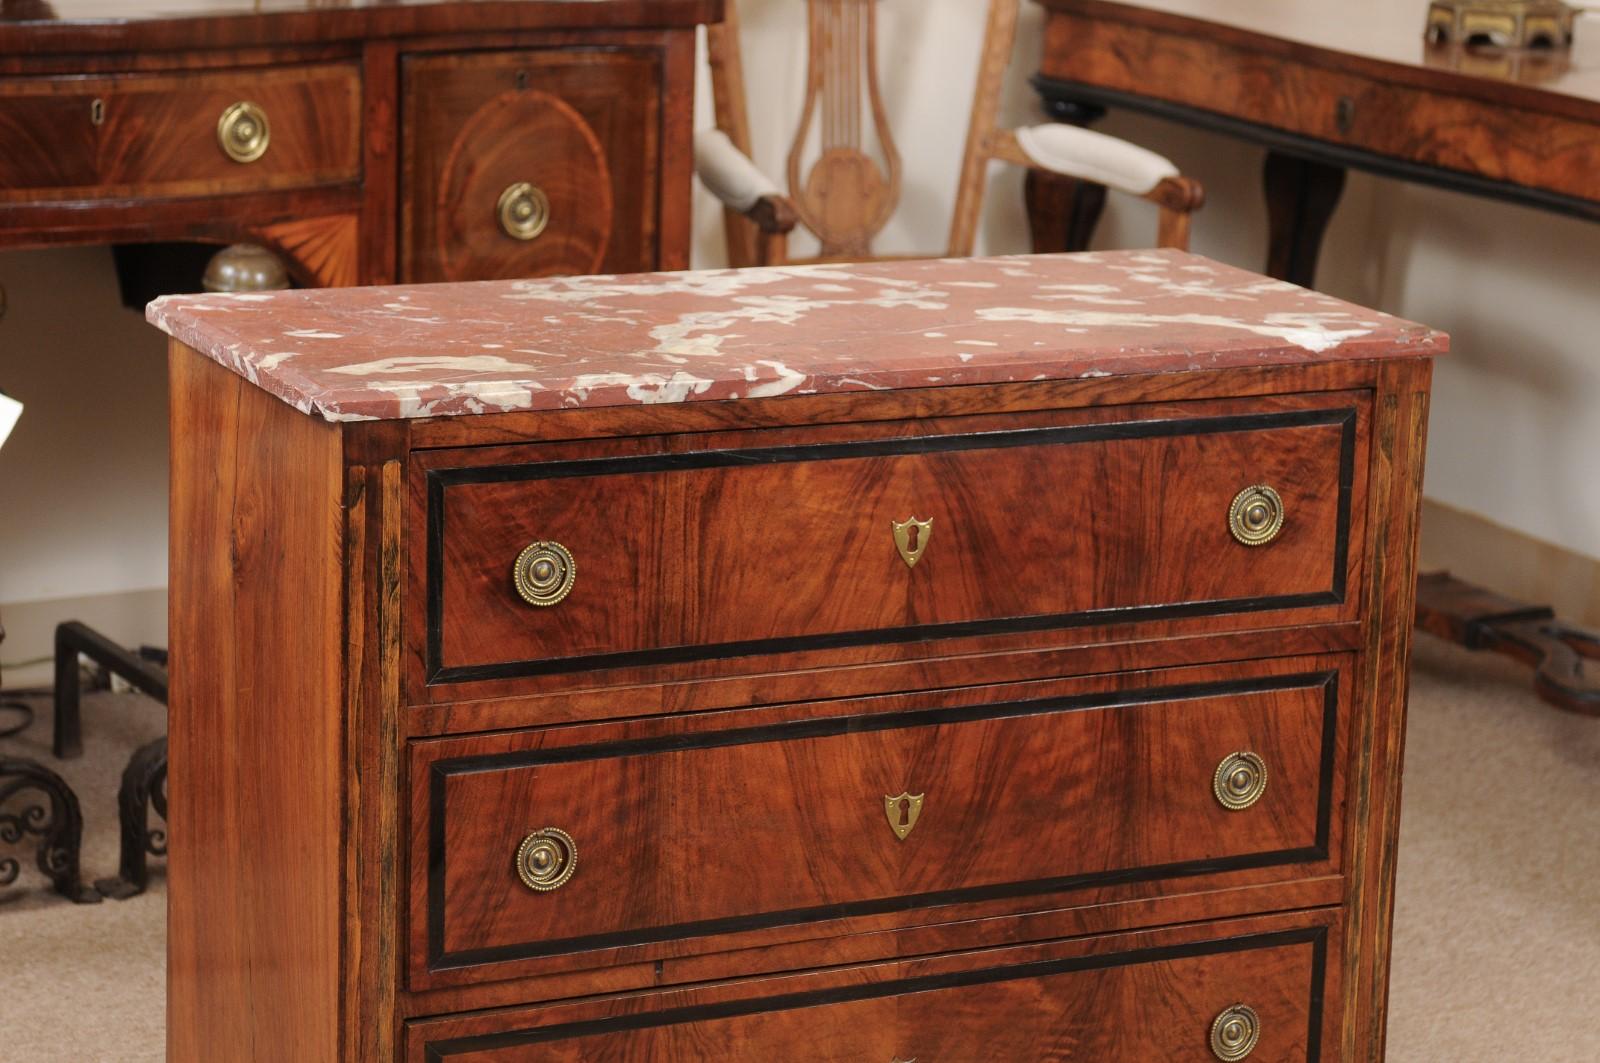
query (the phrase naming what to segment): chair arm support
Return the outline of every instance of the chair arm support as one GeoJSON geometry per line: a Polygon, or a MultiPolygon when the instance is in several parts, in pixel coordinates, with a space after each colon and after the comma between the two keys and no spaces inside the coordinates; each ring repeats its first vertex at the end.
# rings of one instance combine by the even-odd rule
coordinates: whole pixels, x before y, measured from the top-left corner
{"type": "Polygon", "coordinates": [[[703,130],[695,136],[695,156],[697,173],[705,187],[728,208],[749,218],[765,233],[787,233],[795,227],[798,217],[793,205],[781,191],[721,130],[703,130]]]}

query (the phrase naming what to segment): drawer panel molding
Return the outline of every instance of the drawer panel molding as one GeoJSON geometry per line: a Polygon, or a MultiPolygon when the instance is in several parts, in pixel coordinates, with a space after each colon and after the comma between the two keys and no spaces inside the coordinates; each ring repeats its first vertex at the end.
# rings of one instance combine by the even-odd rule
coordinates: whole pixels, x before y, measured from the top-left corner
{"type": "Polygon", "coordinates": [[[792,925],[1127,884],[1328,862],[1337,779],[1340,673],[1330,670],[1144,687],[994,703],[808,718],[773,724],[461,755],[467,749],[543,742],[544,736],[414,742],[414,862],[427,868],[412,902],[415,925],[426,925],[426,962],[414,974],[448,982],[500,977],[494,966],[599,950],[691,942],[701,952],[730,935],[792,925]],[[518,881],[512,859],[527,831],[549,826],[584,856],[560,894],[528,892],[518,881]],[[1213,793],[1216,766],[1245,746],[1277,772],[1250,809],[1230,809],[1213,793]],[[758,892],[740,888],[749,852],[762,852],[768,885],[758,892]],[[676,785],[691,780],[701,792],[715,779],[716,799],[703,806],[676,785]]]}
{"type": "MultiPolygon", "coordinates": [[[[429,684],[476,682],[1151,621],[1345,605],[1359,411],[1345,406],[1269,413],[1124,421],[1008,430],[426,470],[425,671],[429,684]],[[1035,484],[1026,503],[1041,510],[1022,543],[1009,542],[997,512],[1024,504],[1015,486],[1054,476],[1089,475],[1111,461],[1135,476],[1152,461],[1179,462],[1176,475],[1219,481],[1217,510],[1150,519],[1116,502],[1094,515],[1093,499],[1040,500],[1035,484]],[[1251,446],[1287,448],[1272,461],[1314,468],[1293,501],[1319,511],[1315,521],[1291,511],[1276,541],[1247,549],[1230,536],[1229,502],[1254,480],[1207,463],[1204,450],[1156,450],[1163,440],[1198,449],[1214,438],[1234,461],[1251,446]],[[495,538],[509,521],[525,520],[533,538],[561,537],[597,594],[585,612],[564,620],[582,596],[526,622],[509,576],[502,581],[495,538]],[[692,556],[650,558],[644,575],[632,570],[628,515],[609,512],[626,504],[664,506],[688,494],[684,520],[699,520],[692,556]],[[911,565],[893,527],[905,511],[883,522],[881,544],[860,538],[878,526],[858,496],[866,489],[884,507],[895,497],[960,513],[928,528],[911,565]],[[737,570],[753,607],[764,597],[782,633],[751,639],[715,622],[723,571],[737,570]],[[1219,550],[1213,573],[1186,572],[1185,581],[1213,580],[1220,594],[1160,585],[1149,561],[1179,563],[1167,554],[1199,537],[1219,550]],[[1079,562],[1091,587],[1052,589],[1063,556],[1079,562]],[[700,615],[697,632],[671,614],[681,596],[700,615]],[[1113,577],[1123,601],[1101,605],[1092,600],[1113,577]],[[767,508],[754,519],[726,499],[767,508]],[[815,578],[818,567],[838,573],[838,584],[815,578]],[[809,492],[792,515],[785,509],[801,490],[809,492]],[[587,529],[599,562],[576,535],[587,529]],[[778,585],[792,601],[774,602],[769,590],[778,585]],[[547,513],[559,530],[536,523],[547,513]],[[923,485],[933,500],[912,498],[923,485]]],[[[506,574],[525,541],[503,557],[506,574]]]]}
{"type": "Polygon", "coordinates": [[[723,1058],[928,1060],[932,1063],[984,1063],[996,1059],[1058,1063],[1089,1058],[1114,1063],[1215,1063],[1211,1026],[1243,1004],[1255,1019],[1257,1040],[1249,1057],[1281,1063],[1320,1063],[1328,995],[1329,927],[1319,925],[1272,932],[1008,962],[986,955],[968,969],[874,979],[838,986],[656,1009],[599,1019],[518,1027],[517,1016],[412,1024],[413,1059],[483,1063],[565,1063],[602,1058],[653,1059],[723,1058]],[[1106,1010],[1107,1001],[1127,1001],[1127,1006],[1106,1010]],[[468,1033],[463,1026],[500,1028],[468,1033]]]}

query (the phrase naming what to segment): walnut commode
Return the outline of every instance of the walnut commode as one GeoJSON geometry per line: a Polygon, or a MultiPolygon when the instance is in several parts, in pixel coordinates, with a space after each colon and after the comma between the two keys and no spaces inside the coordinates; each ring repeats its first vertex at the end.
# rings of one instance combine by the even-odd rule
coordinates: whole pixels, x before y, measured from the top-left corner
{"type": "Polygon", "coordinates": [[[861,1062],[1368,1060],[1381,1057],[1418,504],[1431,360],[1446,344],[1434,331],[1188,255],[1167,252],[818,267],[158,300],[149,316],[172,335],[173,432],[170,1019],[174,1059],[313,1060],[485,1063],[770,1059],[861,1062]]]}

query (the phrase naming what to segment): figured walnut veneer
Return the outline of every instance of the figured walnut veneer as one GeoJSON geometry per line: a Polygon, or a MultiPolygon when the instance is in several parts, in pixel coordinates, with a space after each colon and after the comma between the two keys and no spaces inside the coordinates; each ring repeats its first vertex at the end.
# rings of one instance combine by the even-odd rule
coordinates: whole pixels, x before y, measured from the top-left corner
{"type": "MultiPolygon", "coordinates": [[[[1405,330],[1277,364],[1082,375],[1089,353],[1048,355],[1058,379],[618,405],[334,423],[298,410],[180,342],[174,341],[171,1059],[510,1063],[733,1059],[1186,1061],[1212,1060],[1211,1027],[1228,1008],[1247,1005],[1260,1023],[1255,1059],[1353,1063],[1381,1058],[1422,447],[1431,360],[1405,330]],[[577,573],[565,599],[543,608],[518,596],[512,567],[531,542],[567,547],[577,573]],[[1280,535],[1254,547],[1229,533],[1229,504],[1256,483],[1273,487],[1286,513],[1280,535]],[[1267,785],[1247,808],[1223,803],[1216,772],[1241,752],[1257,757],[1267,785]],[[892,527],[912,517],[933,523],[917,565],[904,563],[892,527]],[[527,839],[548,839],[561,866],[517,867],[527,839]]],[[[799,374],[820,372],[787,324],[739,322],[746,343],[768,336],[799,374]]],[[[582,323],[542,324],[528,315],[529,345],[593,352],[582,323]]],[[[168,304],[163,328],[196,329],[214,312],[168,304]]],[[[490,339],[486,320],[466,315],[449,327],[464,343],[490,339]]],[[[1153,309],[1175,344],[1201,327],[1153,309]]],[[[311,302],[354,308],[373,293],[325,293],[311,302]]],[[[1025,295],[1002,284],[982,298],[1012,307],[1025,295]]],[[[1266,285],[1261,301],[1318,298],[1266,285]]],[[[743,374],[698,363],[731,387],[743,374]]],[[[1192,298],[1189,283],[1150,299],[1192,298]]],[[[658,276],[616,280],[654,290],[658,276]]]]}

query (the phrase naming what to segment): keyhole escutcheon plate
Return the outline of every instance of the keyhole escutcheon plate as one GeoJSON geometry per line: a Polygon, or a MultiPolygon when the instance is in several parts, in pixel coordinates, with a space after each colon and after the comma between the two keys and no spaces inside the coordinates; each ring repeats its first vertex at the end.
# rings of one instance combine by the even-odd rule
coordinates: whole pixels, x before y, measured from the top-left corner
{"type": "Polygon", "coordinates": [[[922,557],[931,538],[933,519],[919,520],[914,517],[902,522],[891,521],[895,545],[901,557],[910,569],[914,567],[922,557]]]}
{"type": "Polygon", "coordinates": [[[891,828],[899,840],[904,841],[917,824],[924,806],[925,794],[913,795],[904,791],[900,796],[884,796],[885,813],[891,828]]]}

